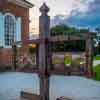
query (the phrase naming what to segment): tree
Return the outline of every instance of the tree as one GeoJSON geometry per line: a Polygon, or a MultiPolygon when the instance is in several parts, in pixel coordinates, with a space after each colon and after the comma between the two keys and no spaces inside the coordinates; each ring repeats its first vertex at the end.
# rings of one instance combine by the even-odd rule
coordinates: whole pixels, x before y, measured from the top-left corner
{"type": "Polygon", "coordinates": [[[79,33],[88,33],[89,31],[89,29],[79,29],[79,33]]]}
{"type": "Polygon", "coordinates": [[[100,28],[98,26],[95,30],[98,32],[96,33],[100,33],[100,28]]]}
{"type": "Polygon", "coordinates": [[[95,29],[96,35],[94,39],[95,43],[95,55],[100,54],[100,27],[96,27],[95,29]]]}
{"type": "MultiPolygon", "coordinates": [[[[58,43],[60,42],[54,43],[52,43],[53,47],[52,45],[52,50],[55,51],[73,51],[71,50],[78,51],[83,51],[85,48],[85,41],[81,40],[79,41],[65,41],[58,43]]],[[[69,35],[67,34],[75,35],[80,34],[83,33],[81,34],[89,32],[89,29],[80,29],[73,27],[72,27],[62,24],[58,25],[57,25],[51,28],[51,36],[62,35],[69,35]]]]}
{"type": "Polygon", "coordinates": [[[57,25],[51,28],[51,36],[60,35],[74,34],[76,34],[80,33],[80,30],[74,27],[70,27],[66,25],[62,24],[58,25],[57,25]]]}

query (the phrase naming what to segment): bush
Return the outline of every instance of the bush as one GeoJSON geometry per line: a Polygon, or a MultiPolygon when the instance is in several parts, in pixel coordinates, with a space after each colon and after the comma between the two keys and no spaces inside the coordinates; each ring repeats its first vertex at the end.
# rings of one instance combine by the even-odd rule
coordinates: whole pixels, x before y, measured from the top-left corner
{"type": "Polygon", "coordinates": [[[99,64],[95,66],[94,69],[95,74],[96,74],[94,79],[100,81],[100,64],[99,64]]]}
{"type": "Polygon", "coordinates": [[[71,58],[69,57],[65,57],[64,59],[64,63],[65,65],[68,64],[70,65],[72,62],[71,58]]]}
{"type": "Polygon", "coordinates": [[[24,55],[19,57],[17,60],[17,66],[21,68],[32,67],[33,65],[32,59],[27,55],[25,53],[24,55]]]}
{"type": "Polygon", "coordinates": [[[100,55],[98,55],[94,57],[94,60],[100,60],[100,55]]]}

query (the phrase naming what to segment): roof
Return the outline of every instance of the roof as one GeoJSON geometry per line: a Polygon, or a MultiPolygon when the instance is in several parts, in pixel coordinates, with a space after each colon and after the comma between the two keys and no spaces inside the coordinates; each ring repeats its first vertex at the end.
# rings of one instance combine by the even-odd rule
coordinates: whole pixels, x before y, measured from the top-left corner
{"type": "Polygon", "coordinates": [[[21,0],[27,3],[32,6],[35,6],[33,4],[26,0],[21,0]]]}
{"type": "Polygon", "coordinates": [[[8,2],[11,2],[22,7],[27,8],[31,8],[35,5],[26,0],[8,0],[8,2]]]}

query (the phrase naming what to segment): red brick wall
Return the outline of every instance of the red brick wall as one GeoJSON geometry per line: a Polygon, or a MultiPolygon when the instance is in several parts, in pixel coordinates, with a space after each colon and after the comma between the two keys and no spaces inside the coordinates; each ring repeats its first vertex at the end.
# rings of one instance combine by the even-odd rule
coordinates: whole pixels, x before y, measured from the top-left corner
{"type": "MultiPolygon", "coordinates": [[[[21,7],[17,5],[10,3],[5,3],[7,4],[3,3],[2,4],[1,6],[0,4],[0,9],[3,9],[6,13],[6,11],[10,13],[11,13],[16,16],[20,16],[22,20],[22,26],[21,24],[22,30],[22,35],[21,36],[23,41],[23,39],[27,39],[29,35],[28,32],[29,34],[29,9],[21,7]]],[[[2,0],[0,0],[0,1],[1,1],[2,0]]]]}
{"type": "MultiPolygon", "coordinates": [[[[1,13],[3,9],[4,13],[7,12],[14,14],[13,15],[21,17],[21,23],[22,21],[21,30],[21,39],[23,40],[28,39],[29,35],[28,32],[29,34],[29,9],[21,7],[17,5],[10,3],[4,2],[7,0],[0,0],[0,7],[1,13]]],[[[12,53],[11,49],[7,49],[3,48],[5,49],[0,50],[1,54],[0,57],[0,61],[3,63],[1,64],[9,65],[11,62],[11,57],[12,53]]],[[[21,50],[25,50],[27,49],[23,49],[21,50]]]]}
{"type": "Polygon", "coordinates": [[[2,49],[1,52],[0,57],[1,57],[0,61],[1,59],[1,63],[0,64],[5,66],[9,66],[12,65],[12,55],[11,57],[12,53],[11,49],[2,49]]]}

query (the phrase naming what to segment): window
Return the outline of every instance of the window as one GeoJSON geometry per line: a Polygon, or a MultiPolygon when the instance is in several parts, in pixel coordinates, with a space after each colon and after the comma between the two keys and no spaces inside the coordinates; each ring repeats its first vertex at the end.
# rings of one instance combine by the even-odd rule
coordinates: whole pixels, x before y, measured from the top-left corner
{"type": "Polygon", "coordinates": [[[6,15],[5,18],[4,26],[5,28],[5,46],[11,46],[14,41],[14,39],[16,31],[16,22],[14,18],[12,18],[14,17],[10,15],[6,15]]]}

